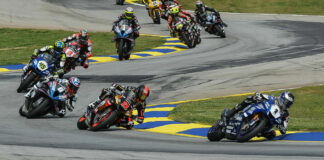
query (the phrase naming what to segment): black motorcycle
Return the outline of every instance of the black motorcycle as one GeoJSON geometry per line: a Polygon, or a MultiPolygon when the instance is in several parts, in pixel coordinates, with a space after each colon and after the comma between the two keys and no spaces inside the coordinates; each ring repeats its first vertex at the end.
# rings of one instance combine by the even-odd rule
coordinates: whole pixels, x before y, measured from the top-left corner
{"type": "Polygon", "coordinates": [[[225,38],[226,36],[224,27],[226,26],[222,23],[222,22],[220,18],[219,18],[214,14],[212,13],[207,15],[206,21],[204,27],[205,25],[205,31],[211,34],[214,34],[220,36],[221,38],[225,38]]]}
{"type": "Polygon", "coordinates": [[[194,27],[195,27],[193,23],[188,23],[187,20],[181,17],[175,17],[175,20],[174,29],[176,33],[176,35],[179,39],[180,41],[184,43],[190,48],[194,48],[196,45],[196,38],[195,31],[194,27]]]}

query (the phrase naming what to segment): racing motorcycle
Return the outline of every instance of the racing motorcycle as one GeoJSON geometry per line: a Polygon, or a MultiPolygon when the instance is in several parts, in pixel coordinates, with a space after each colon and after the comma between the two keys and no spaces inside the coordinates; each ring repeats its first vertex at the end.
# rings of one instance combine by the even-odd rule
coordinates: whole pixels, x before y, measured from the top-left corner
{"type": "Polygon", "coordinates": [[[123,19],[114,27],[114,31],[116,35],[112,40],[116,42],[116,46],[118,54],[119,60],[124,60],[122,59],[128,60],[130,57],[131,53],[130,53],[134,46],[132,46],[132,43],[135,43],[133,29],[130,25],[128,21],[129,20],[123,19]]]}
{"type": "Polygon", "coordinates": [[[38,57],[32,60],[31,63],[32,66],[30,70],[26,71],[26,73],[23,73],[22,77],[21,78],[21,82],[18,88],[17,87],[17,92],[19,93],[31,87],[38,82],[40,78],[48,76],[50,74],[51,74],[55,67],[55,60],[53,56],[49,54],[45,53],[38,55],[38,57]]]}
{"type": "Polygon", "coordinates": [[[160,8],[160,4],[161,4],[160,0],[149,0],[148,3],[149,10],[148,13],[149,11],[149,16],[152,18],[154,23],[156,24],[160,24],[160,14],[161,16],[160,8]]]}
{"type": "MultiPolygon", "coordinates": [[[[25,98],[25,103],[20,107],[19,112],[21,116],[24,116],[28,118],[33,118],[43,116],[49,113],[53,115],[57,115],[54,113],[57,113],[59,109],[64,102],[60,101],[58,97],[61,94],[58,94],[62,92],[66,89],[63,86],[59,85],[57,81],[49,81],[44,85],[36,90],[34,87],[29,91],[29,96],[25,98]]],[[[59,115],[58,116],[62,117],[65,115],[59,115]]],[[[71,108],[67,108],[71,111],[72,111],[71,108]]]]}
{"type": "MultiPolygon", "coordinates": [[[[79,52],[80,54],[80,47],[79,47],[76,45],[67,45],[67,46],[64,50],[64,52],[66,56],[66,60],[63,67],[64,71],[64,74],[70,72],[71,69],[75,69],[75,67],[76,67],[79,62],[80,64],[81,59],[80,56],[79,52]]],[[[64,75],[60,75],[61,78],[64,75]]]]}
{"type": "Polygon", "coordinates": [[[133,115],[132,114],[133,110],[132,106],[124,107],[120,106],[122,105],[118,105],[120,102],[120,95],[115,95],[117,96],[110,96],[106,98],[99,104],[92,109],[88,107],[86,112],[80,117],[77,123],[77,125],[78,129],[83,130],[88,129],[92,131],[97,131],[101,129],[107,129],[114,125],[123,127],[129,130],[133,128],[133,123],[129,124],[130,123],[127,123],[126,119],[130,118],[134,120],[138,117],[133,115]]]}
{"type": "Polygon", "coordinates": [[[188,23],[186,20],[186,19],[179,17],[175,17],[175,22],[174,27],[176,34],[180,41],[184,43],[190,48],[194,48],[196,45],[196,41],[194,28],[194,24],[192,23],[188,23]]]}
{"type": "Polygon", "coordinates": [[[217,35],[221,37],[221,38],[225,38],[226,36],[224,28],[224,25],[219,17],[218,19],[216,15],[211,13],[207,15],[207,20],[205,24],[206,29],[205,29],[208,33],[217,35]]]}
{"type": "Polygon", "coordinates": [[[116,0],[116,4],[119,5],[124,5],[125,0],[116,0]]]}
{"type": "Polygon", "coordinates": [[[226,126],[224,118],[226,112],[230,111],[227,107],[222,114],[222,120],[217,121],[209,130],[207,134],[207,138],[211,141],[219,141],[224,138],[230,139],[231,140],[235,140],[239,142],[245,142],[256,136],[264,135],[276,125],[282,124],[282,119],[283,113],[275,102],[275,98],[270,96],[268,101],[260,102],[261,103],[252,104],[248,106],[230,118],[226,126]]]}

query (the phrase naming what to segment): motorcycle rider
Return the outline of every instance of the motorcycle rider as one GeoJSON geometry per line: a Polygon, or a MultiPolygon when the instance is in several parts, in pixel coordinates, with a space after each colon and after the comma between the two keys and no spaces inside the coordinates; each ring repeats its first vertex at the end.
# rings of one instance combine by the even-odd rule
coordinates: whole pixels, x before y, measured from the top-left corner
{"type": "Polygon", "coordinates": [[[77,92],[80,86],[80,80],[76,77],[72,77],[68,79],[64,79],[56,78],[49,76],[40,81],[36,84],[33,87],[25,96],[29,100],[32,90],[37,90],[45,86],[47,82],[52,81],[56,81],[58,86],[58,94],[57,96],[58,108],[55,108],[56,113],[55,114],[61,117],[63,117],[66,113],[66,107],[69,111],[73,111],[74,107],[74,103],[76,102],[77,98],[77,92]]]}
{"type": "Polygon", "coordinates": [[[227,27],[227,24],[223,22],[218,11],[216,9],[209,7],[206,5],[205,6],[201,0],[197,0],[196,3],[195,15],[197,19],[197,22],[203,26],[205,26],[205,24],[207,20],[207,11],[209,11],[215,14],[216,16],[216,17],[220,19],[222,24],[224,24],[225,27],[227,27]]]}
{"type": "Polygon", "coordinates": [[[174,5],[179,5],[179,2],[176,0],[161,0],[160,11],[161,9],[161,17],[167,20],[168,18],[168,10],[172,8],[172,4],[171,6],[167,6],[171,4],[168,4],[168,2],[174,2],[174,5]]]}
{"type": "MultiPolygon", "coordinates": [[[[35,49],[34,53],[32,54],[30,62],[23,68],[23,76],[26,75],[27,71],[28,71],[31,69],[32,65],[31,63],[33,59],[36,59],[40,54],[47,53],[53,56],[53,57],[55,61],[55,67],[58,69],[63,67],[66,57],[63,51],[63,50],[65,46],[63,42],[64,41],[59,40],[55,42],[54,45],[48,45],[43,47],[39,49],[35,49]]],[[[63,72],[62,70],[56,70],[58,71],[54,72],[54,75],[57,75],[63,72]]]]}
{"type": "Polygon", "coordinates": [[[179,4],[178,0],[161,0],[162,8],[162,9],[166,10],[168,6],[167,7],[167,2],[172,1],[170,2],[174,2],[174,4],[178,5],[179,4]]]}
{"type": "Polygon", "coordinates": [[[134,14],[134,9],[132,7],[128,7],[125,9],[125,13],[120,15],[116,21],[115,20],[112,28],[112,31],[114,31],[115,27],[121,20],[126,19],[129,21],[133,29],[134,37],[134,41],[132,41],[132,49],[135,45],[135,39],[139,37],[139,31],[141,28],[141,27],[138,21],[136,16],[134,14]]]}
{"type": "MultiPolygon", "coordinates": [[[[139,123],[143,123],[144,119],[144,113],[146,106],[146,98],[149,96],[150,92],[148,86],[144,85],[139,85],[138,87],[130,86],[122,86],[118,84],[115,83],[114,82],[110,88],[103,88],[101,93],[97,100],[93,102],[88,105],[88,108],[93,109],[97,105],[101,103],[107,96],[115,96],[119,92],[121,93],[120,104],[119,102],[120,107],[122,107],[127,106],[125,107],[131,106],[132,108],[136,108],[138,112],[137,122],[139,123]]],[[[129,125],[133,125],[133,122],[130,116],[129,118],[125,120],[128,126],[129,125]]]]}
{"type": "Polygon", "coordinates": [[[172,37],[176,37],[175,32],[174,26],[173,26],[175,18],[178,17],[180,17],[186,19],[189,24],[191,22],[191,18],[183,13],[184,12],[180,12],[180,10],[179,6],[173,6],[170,10],[170,14],[168,18],[168,27],[170,31],[170,36],[172,37]]]}
{"type": "MultiPolygon", "coordinates": [[[[249,96],[243,101],[230,110],[227,107],[222,114],[222,120],[227,126],[229,119],[237,113],[242,110],[246,107],[252,104],[259,103],[269,100],[270,95],[263,94],[258,92],[256,92],[253,96],[249,96]]],[[[281,133],[282,134],[286,134],[287,128],[288,126],[289,114],[288,110],[293,103],[294,101],[294,96],[291,92],[285,91],[278,97],[271,96],[276,99],[276,103],[280,108],[283,113],[284,113],[282,117],[282,122],[281,124],[277,126],[281,133]]],[[[260,135],[266,137],[267,139],[271,139],[275,137],[276,133],[273,128],[263,135],[260,135]]]]}
{"type": "Polygon", "coordinates": [[[80,53],[81,61],[80,65],[84,67],[84,68],[88,68],[89,62],[88,63],[88,58],[92,56],[94,54],[90,51],[92,51],[92,42],[89,38],[88,31],[85,29],[83,29],[78,32],[80,33],[76,33],[66,38],[63,38],[62,41],[66,44],[73,41],[76,41],[76,45],[80,47],[80,53]]]}

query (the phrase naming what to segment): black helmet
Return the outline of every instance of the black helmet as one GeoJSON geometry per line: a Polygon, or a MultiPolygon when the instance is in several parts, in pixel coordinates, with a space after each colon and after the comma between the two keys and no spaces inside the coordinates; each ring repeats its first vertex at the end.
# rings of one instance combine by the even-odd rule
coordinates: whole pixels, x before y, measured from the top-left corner
{"type": "Polygon", "coordinates": [[[280,96],[279,98],[278,96],[278,104],[280,108],[281,106],[281,109],[286,110],[293,104],[294,100],[294,95],[290,92],[287,91],[283,92],[280,96]]]}
{"type": "Polygon", "coordinates": [[[143,101],[149,96],[150,92],[149,88],[147,88],[149,87],[145,85],[142,85],[138,86],[138,87],[136,91],[136,93],[138,97],[141,101],[143,101]]]}

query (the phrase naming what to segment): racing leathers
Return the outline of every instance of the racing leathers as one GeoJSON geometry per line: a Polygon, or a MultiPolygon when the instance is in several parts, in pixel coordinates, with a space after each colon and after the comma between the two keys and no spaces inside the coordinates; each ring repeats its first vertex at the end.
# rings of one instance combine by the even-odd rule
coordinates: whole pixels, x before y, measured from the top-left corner
{"type": "MultiPolygon", "coordinates": [[[[262,101],[268,101],[271,95],[261,94],[263,93],[256,92],[253,96],[249,96],[243,101],[239,104],[238,104],[233,108],[224,112],[223,111],[222,117],[223,123],[224,121],[226,125],[227,124],[230,118],[240,111],[244,109],[246,107],[252,104],[264,102],[262,101]]],[[[277,126],[278,129],[280,130],[281,134],[286,134],[287,128],[288,127],[289,113],[287,109],[283,109],[285,110],[282,110],[283,114],[282,119],[282,123],[277,126]]],[[[276,133],[273,128],[264,134],[259,136],[262,136],[268,138],[266,139],[271,139],[275,137],[276,135],[276,133]]],[[[272,96],[273,98],[277,99],[276,97],[272,96]]],[[[277,101],[276,99],[276,103],[278,103],[277,101]]]]}
{"type": "Polygon", "coordinates": [[[63,72],[63,70],[61,69],[64,65],[64,64],[66,57],[64,53],[62,52],[58,54],[55,54],[54,49],[55,48],[51,45],[47,45],[49,46],[45,46],[39,49],[35,49],[31,57],[31,60],[29,62],[23,69],[24,75],[23,73],[23,77],[26,73],[28,71],[32,68],[32,63],[31,65],[32,60],[37,58],[39,54],[47,53],[53,56],[55,63],[55,69],[52,70],[54,70],[53,75],[58,76],[58,74],[64,73],[63,72]]]}
{"type": "Polygon", "coordinates": [[[81,61],[80,65],[84,67],[84,68],[88,68],[89,64],[88,59],[89,58],[93,55],[92,50],[92,41],[89,39],[81,40],[80,35],[80,33],[76,33],[66,38],[63,38],[62,40],[65,44],[70,45],[76,45],[81,48],[80,49],[79,53],[80,55],[81,61]]]}
{"type": "MultiPolygon", "coordinates": [[[[122,86],[118,84],[115,83],[114,82],[110,88],[103,88],[101,93],[97,100],[89,104],[88,107],[92,109],[103,101],[106,97],[119,94],[121,95],[120,98],[119,107],[128,108],[129,106],[133,108],[135,107],[137,109],[138,113],[137,122],[139,123],[143,123],[144,119],[144,113],[146,105],[146,100],[142,101],[139,99],[136,91],[137,87],[129,86],[122,86]]],[[[131,117],[127,118],[129,119],[125,119],[126,123],[128,123],[130,125],[134,124],[131,117]]]]}
{"type": "Polygon", "coordinates": [[[73,111],[74,107],[74,103],[76,102],[77,98],[77,94],[75,93],[70,93],[69,90],[69,86],[68,88],[69,83],[67,79],[62,79],[51,77],[46,77],[40,81],[33,86],[33,87],[25,96],[27,99],[27,101],[30,96],[32,91],[35,91],[39,89],[39,88],[48,87],[50,87],[46,84],[51,81],[55,81],[58,86],[57,89],[57,95],[54,100],[58,104],[54,106],[57,108],[54,108],[55,112],[54,114],[59,115],[57,116],[63,117],[66,113],[66,107],[69,111],[73,111]]]}

